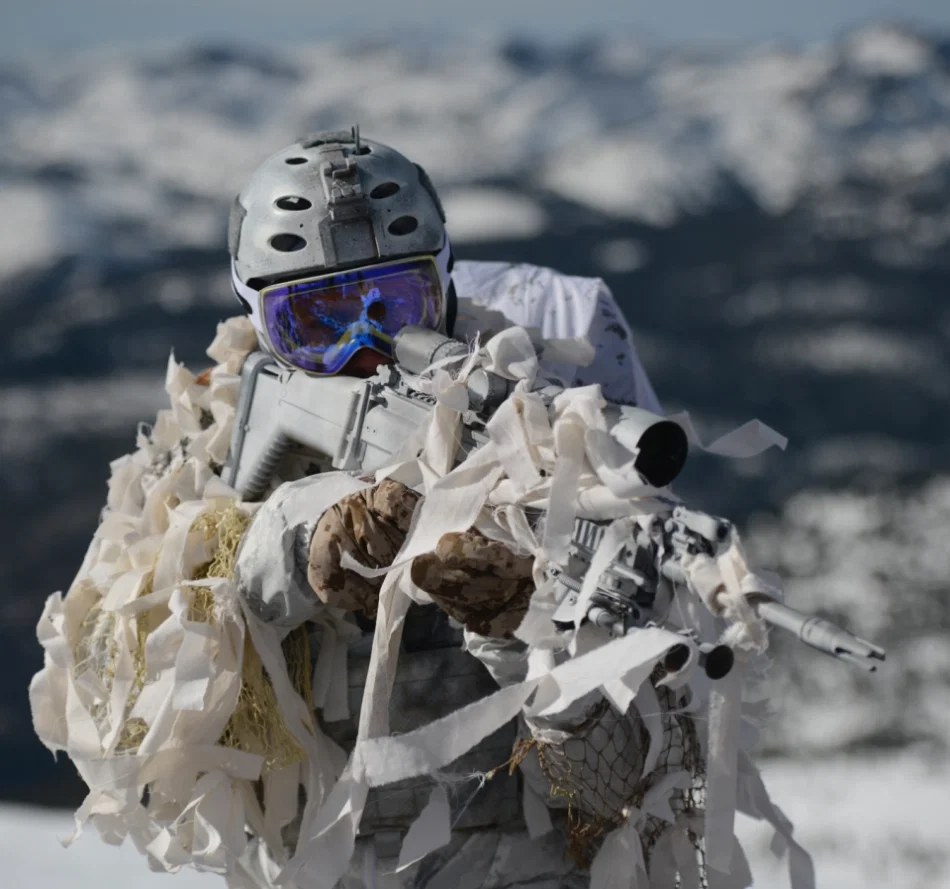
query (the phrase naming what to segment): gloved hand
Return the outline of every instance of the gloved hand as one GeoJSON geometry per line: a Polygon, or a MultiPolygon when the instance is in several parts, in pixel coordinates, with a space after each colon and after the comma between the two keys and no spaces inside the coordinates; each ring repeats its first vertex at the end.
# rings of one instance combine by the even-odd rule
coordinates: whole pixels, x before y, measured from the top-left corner
{"type": "MultiPolygon", "coordinates": [[[[375,568],[390,565],[403,542],[420,495],[397,482],[387,480],[343,498],[320,518],[310,542],[308,580],[322,602],[348,610],[362,609],[369,617],[375,616],[382,578],[368,579],[342,567],[341,554],[345,551],[362,564],[375,568]]],[[[490,540],[473,528],[464,532],[445,534],[432,552],[416,558],[411,565],[411,579],[452,617],[479,635],[508,638],[524,617],[533,589],[531,557],[515,555],[504,544],[490,540]]]]}
{"type": "Polygon", "coordinates": [[[414,583],[429,594],[440,607],[469,630],[485,637],[510,638],[526,613],[534,588],[531,557],[516,555],[502,543],[489,539],[473,528],[463,532],[445,534],[439,541],[434,552],[417,557],[411,565],[411,577],[414,583]]]}
{"type": "Polygon", "coordinates": [[[315,526],[309,549],[308,581],[323,603],[350,611],[362,609],[370,619],[376,615],[382,578],[369,579],[341,566],[341,555],[345,551],[366,567],[378,568],[390,565],[404,541],[419,495],[402,484],[385,479],[378,485],[360,490],[343,498],[326,511],[315,526]]]}

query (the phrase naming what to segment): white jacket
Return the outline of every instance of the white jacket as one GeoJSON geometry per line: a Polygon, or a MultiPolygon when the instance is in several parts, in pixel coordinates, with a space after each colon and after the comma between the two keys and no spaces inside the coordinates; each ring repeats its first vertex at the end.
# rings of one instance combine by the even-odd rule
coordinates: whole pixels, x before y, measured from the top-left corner
{"type": "Polygon", "coordinates": [[[459,261],[453,271],[459,304],[454,336],[466,341],[479,332],[483,341],[504,328],[518,326],[525,328],[543,355],[542,368],[548,377],[557,377],[567,386],[600,383],[605,399],[620,403],[632,403],[656,413],[662,413],[658,399],[638,358],[629,326],[610,291],[602,279],[568,276],[551,269],[525,264],[459,261]]]}

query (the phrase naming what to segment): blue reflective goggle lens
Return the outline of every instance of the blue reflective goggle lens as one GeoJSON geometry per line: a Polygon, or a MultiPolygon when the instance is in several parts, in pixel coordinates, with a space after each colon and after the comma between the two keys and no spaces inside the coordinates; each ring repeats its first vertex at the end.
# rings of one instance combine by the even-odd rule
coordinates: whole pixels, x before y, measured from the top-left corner
{"type": "Polygon", "coordinates": [[[393,338],[404,326],[415,325],[436,329],[441,321],[444,299],[438,270],[432,257],[367,267],[306,280],[270,286],[261,291],[262,316],[272,348],[287,363],[312,373],[330,375],[338,373],[360,348],[369,348],[391,358],[393,354],[393,338]]]}

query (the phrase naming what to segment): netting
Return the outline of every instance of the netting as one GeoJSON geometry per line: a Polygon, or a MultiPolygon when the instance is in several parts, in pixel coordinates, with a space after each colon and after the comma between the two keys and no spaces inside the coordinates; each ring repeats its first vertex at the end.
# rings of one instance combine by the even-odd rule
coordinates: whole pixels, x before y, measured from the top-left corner
{"type": "MultiPolygon", "coordinates": [[[[264,771],[279,769],[305,758],[305,753],[288,728],[281,714],[275,691],[249,635],[245,637],[240,693],[237,705],[226,726],[220,740],[221,745],[264,756],[264,771]]],[[[249,516],[230,505],[223,510],[207,512],[198,519],[193,527],[204,532],[209,537],[218,536],[218,545],[213,560],[193,572],[196,580],[206,577],[231,577],[240,540],[249,521],[249,516]]],[[[309,712],[313,710],[309,637],[306,627],[302,626],[289,633],[282,643],[288,673],[295,689],[307,703],[309,712]]],[[[198,587],[192,606],[193,619],[209,619],[213,611],[213,598],[209,588],[198,587]]]]}
{"type": "MultiPolygon", "coordinates": [[[[656,783],[672,772],[686,771],[691,779],[688,788],[674,790],[670,802],[674,815],[692,824],[701,821],[705,800],[705,759],[694,716],[683,711],[687,701],[685,695],[662,686],[655,688],[659,704],[663,743],[657,762],[647,775],[641,774],[651,737],[644,723],[633,707],[626,715],[618,714],[607,701],[602,702],[565,742],[556,744],[532,740],[524,742],[514,758],[524,758],[528,748],[535,747],[542,771],[550,784],[552,802],[566,802],[570,856],[582,867],[589,866],[607,834],[625,821],[630,810],[642,806],[645,796],[656,783]]],[[[647,814],[643,819],[640,833],[645,861],[649,870],[651,853],[671,825],[660,818],[647,814]]],[[[689,836],[695,849],[702,887],[706,886],[702,836],[690,829],[689,836]]]]}
{"type": "MultiPolygon", "coordinates": [[[[304,759],[305,753],[286,726],[279,708],[273,686],[249,637],[245,637],[240,691],[237,704],[219,740],[220,745],[264,756],[264,770],[276,769],[304,759]]],[[[80,626],[74,651],[75,673],[102,689],[90,712],[101,732],[112,720],[110,696],[120,652],[116,634],[127,631],[116,612],[103,609],[101,599],[92,605],[80,626]]],[[[135,640],[131,648],[133,678],[115,748],[115,754],[134,754],[150,729],[147,720],[130,714],[147,682],[146,647],[148,636],[171,615],[166,604],[157,602],[153,607],[139,612],[128,623],[135,640]]],[[[216,539],[213,558],[193,571],[193,579],[230,577],[240,541],[250,517],[233,505],[204,512],[192,526],[209,540],[216,539]]],[[[303,626],[288,634],[282,644],[288,672],[295,689],[312,709],[311,664],[308,634],[303,626]]],[[[190,621],[212,623],[218,619],[216,602],[211,587],[193,587],[188,616],[190,621]]],[[[152,574],[148,574],[139,593],[140,599],[153,591],[152,574]]]]}
{"type": "MultiPolygon", "coordinates": [[[[665,743],[654,771],[645,778],[639,799],[663,776],[676,771],[686,771],[692,779],[688,788],[674,791],[671,801],[671,807],[675,815],[693,823],[701,823],[705,808],[706,786],[706,767],[704,754],[694,714],[682,712],[687,703],[687,697],[665,687],[656,688],[660,709],[660,716],[663,727],[665,743]]],[[[648,816],[641,832],[645,860],[649,868],[651,852],[671,825],[656,816],[648,816]]],[[[694,830],[689,830],[688,834],[695,850],[701,887],[707,888],[704,848],[702,836],[694,830]]]]}

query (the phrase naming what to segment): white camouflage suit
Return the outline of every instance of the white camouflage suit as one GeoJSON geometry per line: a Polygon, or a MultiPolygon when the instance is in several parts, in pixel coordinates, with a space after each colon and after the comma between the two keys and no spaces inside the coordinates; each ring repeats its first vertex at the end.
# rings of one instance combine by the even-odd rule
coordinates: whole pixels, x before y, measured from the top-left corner
{"type": "MultiPolygon", "coordinates": [[[[523,823],[520,781],[538,781],[525,764],[526,774],[509,776],[504,768],[479,790],[477,782],[461,780],[453,793],[451,842],[398,873],[394,873],[402,837],[425,803],[431,782],[417,780],[372,792],[360,825],[356,853],[339,887],[417,887],[421,889],[498,889],[527,886],[549,889],[588,886],[589,874],[569,858],[563,820],[555,817],[555,830],[535,839],[530,838],[523,823]]],[[[600,383],[605,399],[661,412],[657,398],[637,357],[626,321],[602,280],[572,277],[532,265],[459,261],[452,272],[459,299],[454,337],[469,342],[478,333],[483,341],[506,327],[521,326],[529,332],[542,357],[542,374],[567,386],[600,383]]],[[[439,717],[491,692],[499,684],[523,679],[525,668],[522,643],[483,637],[450,624],[443,615],[421,610],[407,621],[391,704],[391,731],[400,733],[439,717]]],[[[290,629],[314,618],[323,606],[307,579],[308,549],[320,516],[310,504],[321,502],[321,487],[340,484],[339,472],[285,483],[263,504],[246,533],[237,564],[238,588],[262,618],[290,629]]],[[[513,725],[485,740],[453,767],[453,774],[483,773],[507,763],[519,728],[513,725]]],[[[365,633],[350,644],[348,658],[349,712],[358,713],[372,633],[365,633]]],[[[270,885],[277,869],[254,842],[244,864],[259,884],[270,885]]],[[[323,730],[347,751],[355,738],[354,718],[331,720],[326,712],[320,714],[323,730]]],[[[353,479],[353,491],[366,484],[353,479]]]]}

